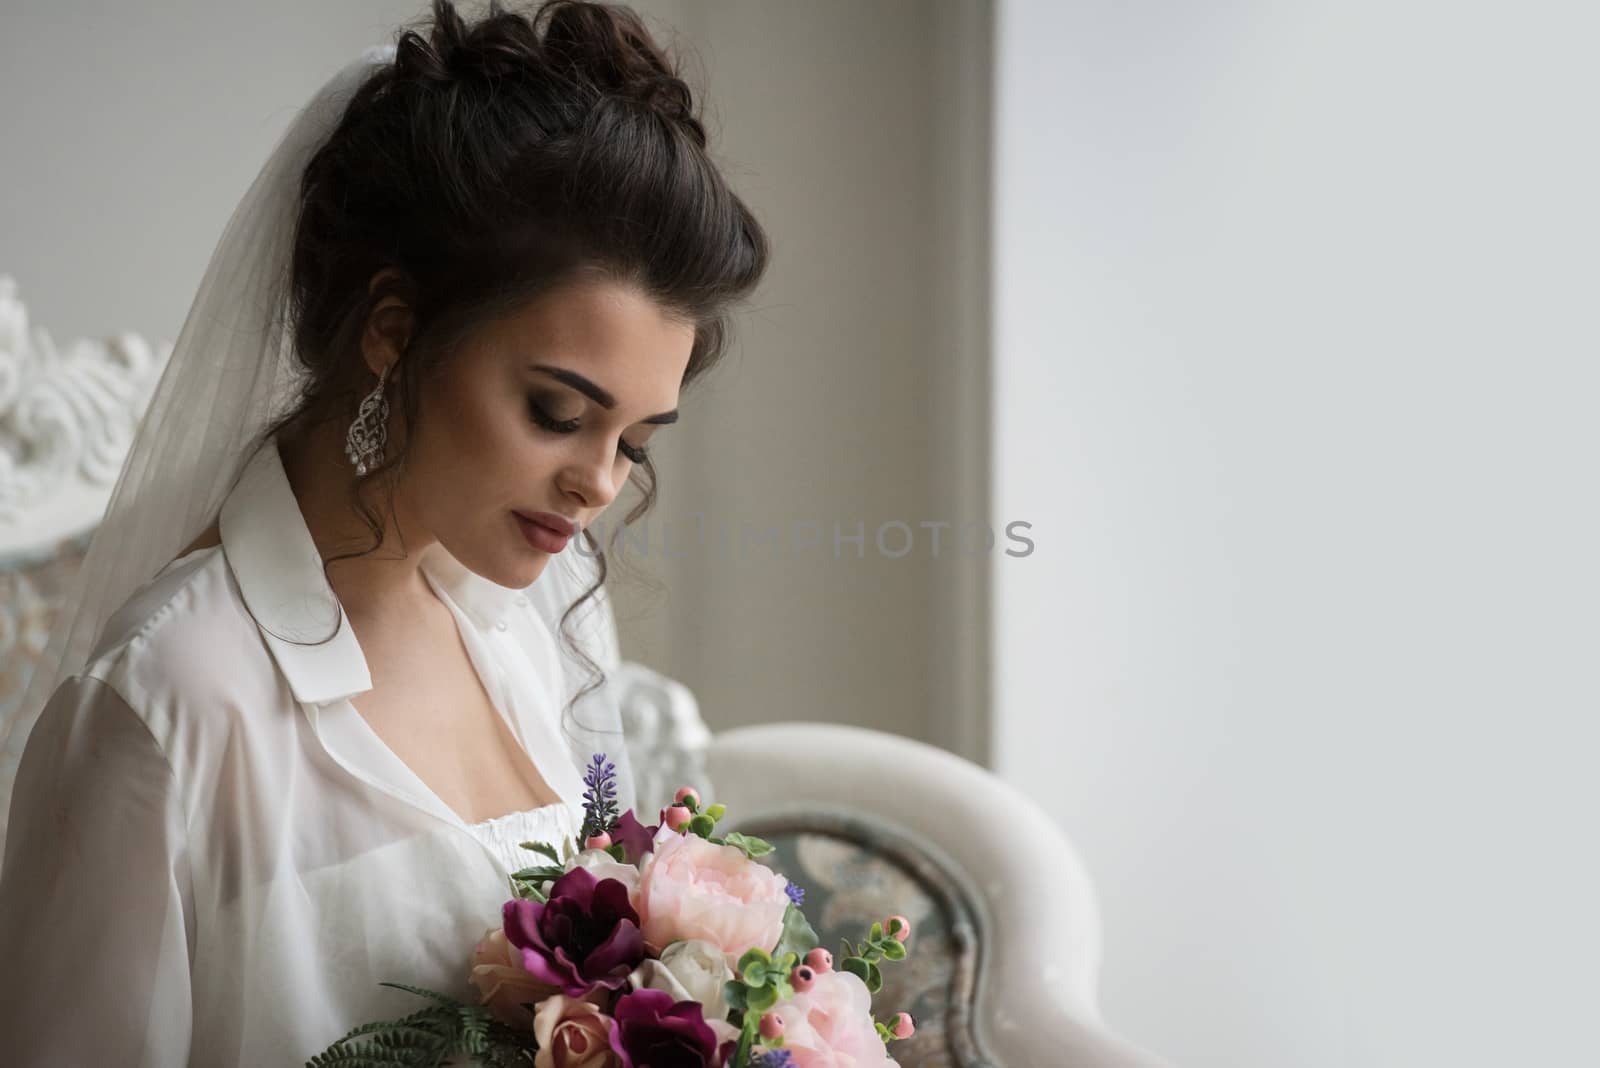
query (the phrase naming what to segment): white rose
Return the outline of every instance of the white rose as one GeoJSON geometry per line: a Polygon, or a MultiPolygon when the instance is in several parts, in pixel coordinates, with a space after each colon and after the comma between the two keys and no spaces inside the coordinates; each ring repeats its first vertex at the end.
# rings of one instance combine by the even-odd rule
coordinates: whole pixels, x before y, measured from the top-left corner
{"type": "Polygon", "coordinates": [[[724,984],[734,978],[734,973],[727,965],[723,951],[716,944],[702,940],[686,940],[672,943],[663,952],[660,959],[646,959],[630,974],[629,979],[635,989],[653,989],[670,993],[677,1001],[688,1000],[701,1003],[706,1020],[726,1020],[728,1008],[724,995],[724,984]]]}
{"type": "Polygon", "coordinates": [[[575,854],[566,864],[565,868],[568,872],[578,867],[586,868],[598,880],[609,878],[618,880],[627,887],[630,901],[637,911],[638,905],[639,869],[635,866],[619,862],[603,850],[585,849],[575,854]]]}

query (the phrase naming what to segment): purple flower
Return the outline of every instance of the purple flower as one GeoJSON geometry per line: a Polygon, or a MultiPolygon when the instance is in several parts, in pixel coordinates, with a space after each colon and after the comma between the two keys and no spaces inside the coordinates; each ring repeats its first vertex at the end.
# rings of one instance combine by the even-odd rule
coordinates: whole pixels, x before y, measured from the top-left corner
{"type": "Polygon", "coordinates": [[[584,794],[585,812],[581,836],[585,839],[609,832],[617,820],[617,808],[615,796],[615,765],[606,760],[604,753],[595,753],[586,771],[584,781],[587,788],[584,794]]]}
{"type": "Polygon", "coordinates": [[[785,891],[791,902],[797,907],[803,905],[804,901],[805,893],[804,889],[791,881],[787,881],[785,891]]]}
{"type": "Polygon", "coordinates": [[[616,1025],[611,1034],[611,1048],[621,1056],[624,1068],[716,1068],[721,1062],[716,1035],[704,1018],[701,1005],[693,1001],[677,1001],[665,991],[642,989],[623,996],[617,1003],[612,1014],[616,1025]]]}
{"type": "Polygon", "coordinates": [[[598,879],[586,869],[578,866],[552,884],[548,901],[510,900],[502,907],[505,937],[520,950],[524,969],[537,979],[558,987],[570,997],[582,997],[598,986],[616,990],[646,955],[637,913],[630,904],[627,886],[615,879],[598,879]]]}
{"type": "Polygon", "coordinates": [[[615,825],[611,833],[613,842],[622,845],[624,862],[637,866],[645,855],[654,851],[654,837],[660,825],[648,826],[641,824],[631,809],[622,815],[615,825]]]}
{"type": "Polygon", "coordinates": [[[753,1064],[759,1068],[793,1068],[793,1055],[787,1050],[779,1049],[766,1052],[753,1064]]]}

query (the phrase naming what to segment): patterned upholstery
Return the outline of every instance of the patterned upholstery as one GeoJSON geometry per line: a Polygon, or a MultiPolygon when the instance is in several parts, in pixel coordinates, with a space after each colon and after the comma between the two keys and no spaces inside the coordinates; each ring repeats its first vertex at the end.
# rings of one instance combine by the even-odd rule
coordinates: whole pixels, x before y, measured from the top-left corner
{"type": "Polygon", "coordinates": [[[983,1055],[972,1027],[979,962],[979,929],[972,895],[958,874],[932,858],[913,841],[872,818],[821,813],[729,823],[772,843],[776,850],[763,861],[805,889],[804,908],[823,945],[839,960],[842,940],[861,942],[871,925],[897,913],[909,918],[913,932],[906,961],[880,963],[885,983],[873,1000],[877,1018],[886,1024],[895,1012],[908,1011],[916,1022],[915,1035],[892,1045],[891,1053],[901,1065],[928,1068],[987,1068],[995,1063],[983,1055]]]}

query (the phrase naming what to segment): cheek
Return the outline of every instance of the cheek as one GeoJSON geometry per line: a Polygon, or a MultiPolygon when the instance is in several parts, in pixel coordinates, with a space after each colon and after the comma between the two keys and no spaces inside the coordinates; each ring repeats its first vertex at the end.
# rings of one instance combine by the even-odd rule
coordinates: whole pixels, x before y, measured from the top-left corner
{"type": "Polygon", "coordinates": [[[418,410],[419,430],[413,457],[414,485],[423,499],[417,504],[437,522],[448,526],[452,517],[528,503],[528,480],[535,476],[529,465],[543,452],[527,429],[519,423],[515,409],[501,398],[495,403],[470,391],[463,393],[440,392],[418,410]]]}

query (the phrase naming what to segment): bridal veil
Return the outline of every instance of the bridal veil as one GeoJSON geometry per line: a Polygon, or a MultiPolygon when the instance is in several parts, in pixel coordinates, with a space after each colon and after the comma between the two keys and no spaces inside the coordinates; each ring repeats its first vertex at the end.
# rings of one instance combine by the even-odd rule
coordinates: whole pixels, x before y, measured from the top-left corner
{"type": "MultiPolygon", "coordinates": [[[[290,265],[302,172],[337,124],[347,103],[375,67],[394,61],[395,45],[372,46],[334,75],[297,114],[228,221],[128,453],[100,524],[20,705],[0,729],[0,858],[17,770],[28,733],[59,684],[83,669],[105,622],[124,601],[211,523],[246,457],[258,446],[267,427],[296,403],[301,386],[288,319],[290,265]]],[[[574,763],[581,769],[596,746],[606,748],[619,768],[619,800],[631,801],[632,787],[615,700],[587,705],[581,732],[568,738],[574,763]]]]}

